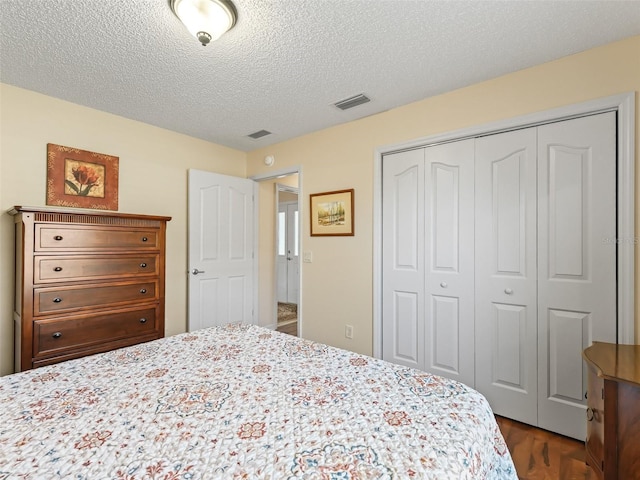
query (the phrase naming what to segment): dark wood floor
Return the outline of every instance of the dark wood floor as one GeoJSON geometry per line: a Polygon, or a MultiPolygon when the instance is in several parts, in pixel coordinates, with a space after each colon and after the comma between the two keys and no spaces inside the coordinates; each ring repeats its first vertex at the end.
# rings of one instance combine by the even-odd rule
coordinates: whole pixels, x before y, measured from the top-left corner
{"type": "Polygon", "coordinates": [[[276,330],[280,332],[295,336],[297,336],[297,322],[293,322],[282,326],[278,326],[276,330]]]}
{"type": "Polygon", "coordinates": [[[501,430],[512,456],[520,480],[595,480],[596,476],[585,463],[585,450],[584,443],[570,438],[559,435],[502,417],[496,417],[501,430]]]}

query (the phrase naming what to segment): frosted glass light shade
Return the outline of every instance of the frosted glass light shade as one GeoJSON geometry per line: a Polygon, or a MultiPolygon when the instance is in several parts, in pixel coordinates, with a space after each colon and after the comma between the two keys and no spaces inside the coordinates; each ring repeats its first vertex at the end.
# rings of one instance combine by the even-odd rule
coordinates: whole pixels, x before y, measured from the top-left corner
{"type": "Polygon", "coordinates": [[[233,27],[236,21],[236,12],[232,3],[226,0],[171,0],[171,7],[176,15],[186,27],[190,33],[200,41],[204,45],[219,38],[220,36],[233,27]]]}

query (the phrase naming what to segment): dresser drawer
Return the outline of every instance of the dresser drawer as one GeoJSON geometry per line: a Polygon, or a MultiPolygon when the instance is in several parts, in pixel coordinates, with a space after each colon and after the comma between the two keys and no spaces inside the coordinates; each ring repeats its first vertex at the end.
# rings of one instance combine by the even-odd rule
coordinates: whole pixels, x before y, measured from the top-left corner
{"type": "Polygon", "coordinates": [[[34,289],[34,316],[91,308],[101,307],[139,302],[147,302],[157,300],[158,294],[157,281],[109,284],[97,284],[60,287],[46,287],[34,289]]]}
{"type": "Polygon", "coordinates": [[[134,256],[97,255],[59,256],[34,256],[34,284],[45,283],[92,280],[98,280],[118,278],[130,276],[154,276],[159,274],[159,256],[155,254],[143,254],[134,256]]]}
{"type": "Polygon", "coordinates": [[[69,250],[80,251],[84,250],[99,251],[111,250],[158,249],[160,245],[158,231],[154,229],[113,227],[107,226],[71,226],[52,224],[35,224],[35,251],[56,251],[69,250]]]}
{"type": "Polygon", "coordinates": [[[157,331],[156,322],[156,307],[105,314],[80,316],[71,318],[44,320],[38,320],[34,322],[34,358],[53,354],[58,354],[66,350],[80,349],[125,338],[151,335],[157,331]]]}

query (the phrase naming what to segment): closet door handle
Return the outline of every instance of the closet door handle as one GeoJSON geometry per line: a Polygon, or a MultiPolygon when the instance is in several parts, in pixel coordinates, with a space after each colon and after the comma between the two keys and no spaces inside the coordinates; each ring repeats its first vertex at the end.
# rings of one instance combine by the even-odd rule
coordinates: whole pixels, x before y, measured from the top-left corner
{"type": "Polygon", "coordinates": [[[449,285],[445,282],[441,282],[440,285],[443,288],[447,288],[448,286],[449,285]]]}
{"type": "Polygon", "coordinates": [[[513,294],[513,290],[510,288],[505,288],[504,293],[508,295],[512,295],[513,294]]]}
{"type": "Polygon", "coordinates": [[[594,412],[591,408],[587,408],[586,412],[587,418],[587,419],[589,422],[593,421],[595,416],[594,412]]]}

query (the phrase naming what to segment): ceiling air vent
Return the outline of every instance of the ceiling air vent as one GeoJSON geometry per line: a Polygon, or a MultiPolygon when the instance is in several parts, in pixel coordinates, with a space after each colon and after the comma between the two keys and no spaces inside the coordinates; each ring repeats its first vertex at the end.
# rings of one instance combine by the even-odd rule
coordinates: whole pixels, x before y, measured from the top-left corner
{"type": "Polygon", "coordinates": [[[359,94],[352,97],[337,102],[333,105],[342,110],[346,110],[368,102],[371,100],[363,94],[359,94]]]}
{"type": "Polygon", "coordinates": [[[271,134],[273,132],[270,132],[266,130],[260,130],[258,131],[257,131],[248,135],[248,137],[255,139],[259,139],[260,138],[271,134]]]}

